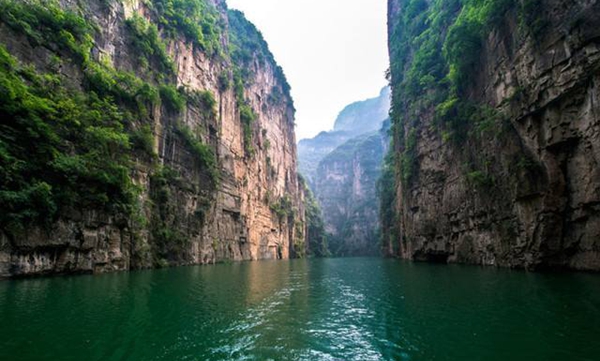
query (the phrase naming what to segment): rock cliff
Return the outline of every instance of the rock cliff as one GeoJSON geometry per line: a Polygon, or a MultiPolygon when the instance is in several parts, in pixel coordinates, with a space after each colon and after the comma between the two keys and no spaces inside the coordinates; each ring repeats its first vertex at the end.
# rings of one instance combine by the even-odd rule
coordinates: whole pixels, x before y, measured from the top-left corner
{"type": "Polygon", "coordinates": [[[305,254],[304,191],[297,180],[294,109],[287,82],[259,32],[237,11],[228,10],[223,0],[163,0],[141,1],[99,0],[84,2],[65,0],[58,2],[1,0],[0,7],[0,85],[3,95],[0,104],[0,277],[79,272],[92,273],[174,265],[211,263],[227,260],[281,259],[305,254]]]}
{"type": "Polygon", "coordinates": [[[600,3],[595,1],[551,0],[497,1],[456,1],[390,0],[388,25],[391,62],[390,77],[393,90],[392,113],[394,148],[388,166],[384,203],[393,207],[381,207],[389,253],[413,260],[469,263],[535,269],[548,267],[593,270],[600,270],[600,116],[598,85],[600,78],[600,3]]]}

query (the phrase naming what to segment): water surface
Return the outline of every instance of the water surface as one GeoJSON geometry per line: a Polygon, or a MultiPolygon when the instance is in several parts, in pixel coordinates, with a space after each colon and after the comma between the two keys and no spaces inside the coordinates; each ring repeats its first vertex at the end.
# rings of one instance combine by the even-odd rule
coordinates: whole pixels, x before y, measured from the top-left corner
{"type": "Polygon", "coordinates": [[[414,264],[390,260],[353,258],[232,264],[92,276],[51,278],[0,282],[0,360],[64,361],[163,360],[509,360],[600,360],[600,275],[572,273],[540,274],[477,267],[414,264]]]}

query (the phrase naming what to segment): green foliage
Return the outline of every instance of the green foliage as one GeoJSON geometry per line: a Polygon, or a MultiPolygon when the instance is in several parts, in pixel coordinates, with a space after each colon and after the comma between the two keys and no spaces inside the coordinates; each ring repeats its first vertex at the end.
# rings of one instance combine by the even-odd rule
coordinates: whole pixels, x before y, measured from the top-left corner
{"type": "Polygon", "coordinates": [[[209,109],[212,113],[216,114],[216,109],[217,103],[215,99],[214,94],[210,91],[208,90],[204,90],[206,91],[201,91],[197,93],[201,104],[203,105],[205,109],[209,109]]]}
{"type": "MultiPolygon", "coordinates": [[[[171,197],[170,188],[179,184],[180,180],[179,174],[176,171],[169,167],[161,167],[163,166],[157,168],[155,172],[151,174],[150,181],[150,194],[156,205],[161,206],[167,205],[171,197]]],[[[159,215],[164,218],[167,214],[166,209],[159,215]]]]}
{"type": "Polygon", "coordinates": [[[212,206],[213,202],[212,203],[212,198],[204,196],[200,196],[198,200],[196,208],[194,214],[200,221],[203,225],[206,221],[206,217],[212,206]]]}
{"type": "Polygon", "coordinates": [[[544,7],[542,0],[521,0],[521,6],[519,10],[519,15],[520,27],[523,29],[527,29],[531,34],[534,40],[537,41],[541,39],[544,31],[549,25],[549,20],[542,15],[544,7]]]}
{"type": "Polygon", "coordinates": [[[152,5],[159,24],[169,37],[175,38],[182,34],[192,43],[209,54],[213,55],[217,55],[222,52],[220,39],[223,26],[220,21],[218,12],[208,1],[202,0],[153,0],[152,5]]]}
{"type": "Polygon", "coordinates": [[[307,245],[305,241],[304,227],[304,223],[298,220],[294,224],[294,238],[292,244],[291,253],[292,251],[292,257],[297,258],[305,258],[307,254],[307,245]]]}
{"type": "Polygon", "coordinates": [[[456,97],[452,97],[437,107],[437,116],[448,125],[451,132],[447,133],[446,140],[452,140],[457,144],[461,144],[471,136],[480,137],[487,135],[500,136],[505,129],[505,121],[497,109],[484,105],[480,105],[470,101],[462,101],[456,97]]]}
{"type": "Polygon", "coordinates": [[[244,71],[239,68],[235,68],[233,74],[233,82],[234,92],[236,97],[236,101],[238,106],[245,103],[245,94],[244,96],[245,88],[245,81],[246,75],[244,75],[244,71]]]}
{"type": "Polygon", "coordinates": [[[313,194],[308,187],[304,178],[300,175],[298,175],[299,186],[304,190],[305,199],[304,201],[307,230],[306,238],[308,254],[309,256],[324,257],[329,257],[331,253],[328,246],[328,238],[326,232],[321,210],[317,201],[313,194]]]}
{"type": "MultiPolygon", "coordinates": [[[[216,101],[212,93],[202,91],[188,94],[165,81],[174,79],[174,67],[159,34],[176,37],[176,27],[187,28],[186,37],[200,29],[200,35],[190,40],[210,54],[219,54],[221,24],[217,24],[219,16],[205,0],[165,1],[156,0],[151,3],[167,6],[162,8],[154,7],[155,12],[163,15],[157,27],[137,15],[126,21],[126,27],[133,53],[139,57],[141,68],[134,73],[115,68],[107,56],[103,62],[92,56],[94,37],[99,31],[91,17],[87,19],[75,12],[62,9],[57,0],[0,0],[0,25],[16,36],[23,35],[38,54],[47,54],[48,73],[30,65],[21,64],[0,45],[0,181],[0,231],[17,238],[33,224],[51,228],[59,218],[76,212],[97,211],[133,232],[150,228],[150,243],[141,242],[140,235],[132,235],[136,253],[144,254],[142,262],[148,262],[153,253],[155,265],[166,266],[190,246],[183,222],[199,225],[212,203],[200,195],[195,214],[181,221],[176,217],[178,188],[188,187],[172,169],[157,167],[154,149],[154,134],[150,125],[152,107],[162,104],[171,114],[183,110],[188,100],[193,100],[212,118],[216,118],[216,101]],[[139,160],[144,154],[150,156],[148,169],[156,169],[150,180],[150,202],[139,198],[140,189],[131,181],[139,160]],[[147,69],[167,75],[150,78],[147,69]],[[68,71],[68,80],[59,69],[64,65],[68,71]],[[198,17],[199,6],[203,15],[198,17]],[[143,80],[136,73],[148,78],[143,80]]],[[[214,184],[218,181],[217,161],[213,150],[188,129],[180,132],[179,136],[201,166],[207,169],[214,184]]]]}
{"type": "Polygon", "coordinates": [[[280,221],[287,217],[292,218],[295,212],[293,206],[291,199],[287,194],[279,199],[276,203],[270,205],[271,211],[277,215],[280,221]]]}
{"type": "Polygon", "coordinates": [[[240,114],[240,120],[243,128],[244,140],[244,146],[246,154],[251,156],[255,152],[253,144],[253,134],[252,125],[257,118],[256,114],[245,98],[245,90],[246,82],[248,77],[246,68],[235,68],[233,74],[233,86],[237,104],[240,114]]]}
{"type": "MultiPolygon", "coordinates": [[[[153,22],[149,22],[136,15],[126,21],[125,28],[130,45],[141,66],[129,72],[115,66],[107,55],[94,50],[94,36],[100,33],[83,2],[74,2],[87,10],[81,14],[63,9],[56,0],[0,0],[0,24],[15,35],[22,35],[39,54],[48,54],[50,73],[21,64],[0,46],[0,189],[0,230],[15,236],[32,224],[52,226],[61,215],[92,210],[105,213],[124,227],[150,226],[157,265],[167,265],[172,252],[186,246],[186,236],[175,217],[176,188],[184,186],[176,173],[166,168],[158,168],[151,177],[151,202],[143,204],[131,177],[142,154],[153,157],[150,169],[156,168],[153,131],[150,125],[152,109],[161,104],[171,113],[181,112],[189,101],[195,102],[212,118],[216,118],[217,104],[214,94],[208,91],[193,92],[189,94],[167,82],[174,79],[174,67],[161,37],[174,39],[182,33],[196,48],[212,56],[223,56],[221,47],[224,24],[211,2],[203,0],[147,0],[153,22]],[[142,213],[152,204],[152,219],[146,219],[142,213]],[[64,64],[71,78],[66,79],[59,70],[64,64]],[[150,77],[147,69],[167,75],[150,77]]],[[[221,91],[234,88],[244,132],[245,147],[249,154],[253,151],[252,126],[258,116],[244,98],[244,89],[252,82],[250,69],[240,64],[234,72],[226,72],[218,79],[221,91]]],[[[208,170],[214,182],[218,181],[217,162],[213,148],[202,142],[200,136],[189,129],[177,129],[177,136],[202,167],[208,170]]],[[[289,200],[284,198],[276,207],[277,212],[293,215],[294,211],[288,209],[289,200]]],[[[288,89],[282,70],[274,66],[276,76],[282,79],[276,90],[288,89]]],[[[204,218],[208,202],[200,200],[195,219],[204,218]]],[[[265,44],[259,42],[265,59],[274,62],[265,44]]],[[[111,1],[103,0],[102,5],[111,5],[111,1]]]]}
{"type": "Polygon", "coordinates": [[[495,183],[494,177],[483,171],[479,170],[475,170],[467,173],[467,180],[473,185],[484,188],[488,188],[492,187],[495,183]]]}
{"type": "Polygon", "coordinates": [[[66,208],[105,210],[112,213],[130,214],[136,191],[131,182],[128,171],[129,138],[123,127],[124,115],[111,100],[99,97],[94,93],[84,94],[68,90],[57,76],[39,73],[32,68],[21,66],[4,48],[0,46],[0,88],[4,96],[0,98],[0,180],[0,203],[4,205],[0,219],[0,228],[16,233],[32,222],[49,225],[66,208]]]}
{"type": "Polygon", "coordinates": [[[104,63],[89,62],[84,70],[87,89],[94,92],[101,97],[105,98],[109,98],[124,106],[133,108],[145,118],[148,114],[148,105],[157,103],[159,99],[159,92],[155,87],[139,78],[134,73],[120,71],[113,68],[110,64],[104,63]]]}
{"type": "MultiPolygon", "coordinates": [[[[239,110],[244,133],[244,146],[247,155],[254,155],[252,123],[256,120],[257,116],[245,98],[244,92],[246,85],[252,81],[255,61],[264,67],[267,63],[273,68],[278,85],[272,89],[269,99],[279,102],[285,98],[291,100],[289,85],[281,67],[278,66],[262,35],[253,24],[247,20],[242,12],[235,10],[228,10],[229,32],[229,52],[232,60],[235,65],[232,83],[239,110]]],[[[223,83],[228,85],[221,88],[224,89],[229,87],[229,81],[223,83]]]]}
{"type": "Polygon", "coordinates": [[[148,125],[143,125],[138,129],[131,132],[130,140],[131,144],[134,149],[140,150],[153,158],[158,157],[154,150],[154,135],[150,126],[148,125]]]}
{"type": "Polygon", "coordinates": [[[203,144],[193,132],[190,128],[184,125],[178,125],[176,129],[185,141],[188,148],[204,168],[208,170],[213,182],[217,184],[219,175],[218,173],[216,157],[212,149],[209,145],[203,144]]]}
{"type": "Polygon", "coordinates": [[[470,77],[474,73],[472,70],[479,60],[479,56],[481,51],[484,38],[490,31],[495,26],[502,20],[504,15],[510,8],[514,6],[514,0],[489,0],[483,1],[473,0],[463,1],[463,6],[457,18],[452,25],[448,28],[448,32],[443,48],[445,57],[449,65],[449,72],[448,76],[452,85],[453,93],[462,94],[466,87],[471,81],[470,77]]]}
{"type": "Polygon", "coordinates": [[[164,267],[169,265],[168,259],[180,254],[185,247],[189,245],[189,239],[181,232],[177,226],[177,218],[173,215],[175,211],[176,201],[173,196],[172,189],[180,186],[181,180],[178,173],[174,170],[168,167],[160,167],[150,176],[150,196],[153,206],[153,219],[150,225],[151,237],[155,255],[154,266],[164,267]]]}
{"type": "Polygon", "coordinates": [[[159,90],[131,73],[119,71],[106,62],[100,63],[90,58],[95,26],[77,14],[60,8],[58,2],[34,0],[26,2],[0,0],[0,20],[15,32],[24,34],[33,46],[42,46],[55,54],[51,56],[51,66],[57,66],[69,59],[79,66],[84,76],[83,89],[71,89],[60,75],[41,73],[32,66],[23,66],[4,49],[0,47],[0,86],[4,95],[0,105],[1,122],[0,143],[0,192],[5,211],[0,217],[0,228],[13,233],[22,231],[27,224],[35,223],[49,226],[62,214],[68,213],[69,209],[92,209],[114,215],[119,219],[132,220],[138,206],[136,199],[138,191],[130,179],[130,147],[138,149],[153,155],[153,137],[148,126],[132,126],[133,121],[142,121],[148,117],[148,106],[159,101],[159,90]]]}
{"type": "Polygon", "coordinates": [[[224,72],[219,75],[218,80],[218,86],[220,91],[223,92],[227,91],[231,86],[232,82],[228,73],[224,72]]]}
{"type": "Polygon", "coordinates": [[[10,27],[13,31],[23,33],[33,46],[42,46],[47,47],[54,51],[70,53],[77,62],[82,63],[88,62],[93,42],[93,36],[94,28],[86,20],[72,12],[63,11],[57,1],[50,1],[34,0],[30,1],[0,0],[0,21],[10,27]]]}
{"type": "Polygon", "coordinates": [[[253,24],[246,19],[243,13],[237,10],[228,10],[230,55],[235,64],[247,69],[256,58],[263,67],[267,63],[271,64],[274,68],[275,76],[282,88],[284,94],[286,94],[288,99],[292,99],[289,95],[290,87],[285,76],[282,68],[276,65],[275,59],[261,33],[253,24]]]}
{"type": "Polygon", "coordinates": [[[187,94],[188,101],[193,104],[197,105],[203,111],[204,115],[211,119],[216,119],[217,115],[217,103],[215,99],[214,94],[209,90],[204,90],[202,91],[193,91],[187,94]]]}
{"type": "Polygon", "coordinates": [[[417,104],[417,114],[420,108],[427,108],[432,105],[436,106],[462,94],[473,73],[472,69],[477,64],[484,37],[492,27],[500,22],[505,14],[514,4],[514,0],[434,0],[430,3],[423,0],[409,0],[399,23],[393,26],[390,38],[390,46],[392,61],[390,69],[393,91],[393,120],[397,123],[402,122],[406,112],[402,110],[412,103],[417,104]]]}
{"type": "Polygon", "coordinates": [[[462,144],[470,135],[488,133],[498,125],[498,116],[492,113],[488,107],[473,103],[467,99],[467,90],[473,83],[472,77],[478,64],[485,37],[504,20],[505,14],[516,6],[515,0],[407,0],[397,22],[391,23],[390,42],[391,63],[390,70],[390,81],[393,89],[391,115],[394,132],[394,142],[400,155],[397,161],[400,179],[408,185],[403,188],[409,190],[408,183],[413,179],[416,163],[415,147],[416,143],[415,132],[419,127],[418,121],[422,117],[428,117],[434,109],[438,126],[444,140],[462,144]]]}
{"type": "Polygon", "coordinates": [[[383,249],[389,250],[389,244],[393,245],[398,237],[398,216],[396,213],[396,205],[397,199],[396,194],[397,190],[396,175],[396,161],[391,151],[385,158],[381,175],[377,183],[377,193],[379,200],[379,210],[381,229],[382,229],[380,242],[383,249]]]}
{"type": "Polygon", "coordinates": [[[169,249],[169,251],[165,251],[159,252],[159,255],[166,256],[177,252],[172,251],[172,246],[184,246],[188,244],[188,239],[178,230],[174,228],[167,226],[162,227],[155,227],[152,233],[154,244],[163,249],[169,249]]]}
{"type": "Polygon", "coordinates": [[[160,74],[174,74],[175,67],[173,62],[167,53],[165,45],[159,36],[158,29],[155,25],[148,22],[147,20],[136,14],[125,22],[129,30],[129,34],[132,40],[133,46],[140,62],[143,68],[148,68],[151,63],[156,65],[156,71],[160,74]]]}
{"type": "Polygon", "coordinates": [[[175,86],[171,85],[162,84],[159,88],[159,92],[162,103],[169,111],[174,112],[182,112],[186,105],[186,98],[182,90],[176,88],[175,86]]]}
{"type": "Polygon", "coordinates": [[[414,171],[416,167],[416,148],[417,144],[416,129],[412,128],[409,133],[406,142],[405,148],[400,158],[401,164],[400,173],[403,181],[408,183],[414,174],[414,171]]]}
{"type": "Polygon", "coordinates": [[[248,155],[253,155],[255,150],[253,144],[253,134],[252,125],[257,118],[257,116],[253,109],[248,105],[244,103],[239,106],[240,114],[240,118],[243,128],[244,140],[244,144],[245,150],[248,155]]]}

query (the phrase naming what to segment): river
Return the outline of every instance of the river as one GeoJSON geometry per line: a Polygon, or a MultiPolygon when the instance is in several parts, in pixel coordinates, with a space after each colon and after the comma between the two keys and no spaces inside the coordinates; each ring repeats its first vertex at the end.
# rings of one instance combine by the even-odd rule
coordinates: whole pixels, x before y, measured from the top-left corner
{"type": "Polygon", "coordinates": [[[90,276],[44,278],[0,282],[0,360],[63,361],[230,360],[600,360],[600,275],[574,273],[536,273],[470,266],[419,264],[374,258],[348,258],[239,263],[90,276]]]}

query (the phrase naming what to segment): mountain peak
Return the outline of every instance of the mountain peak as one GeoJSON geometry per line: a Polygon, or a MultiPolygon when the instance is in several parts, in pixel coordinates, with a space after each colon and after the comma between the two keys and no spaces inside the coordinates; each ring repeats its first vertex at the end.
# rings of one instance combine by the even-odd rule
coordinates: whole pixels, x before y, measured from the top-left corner
{"type": "Polygon", "coordinates": [[[379,130],[383,121],[387,118],[390,106],[390,88],[386,85],[381,91],[378,97],[355,102],[345,107],[339,114],[335,122],[334,131],[346,131],[356,135],[379,130]]]}

